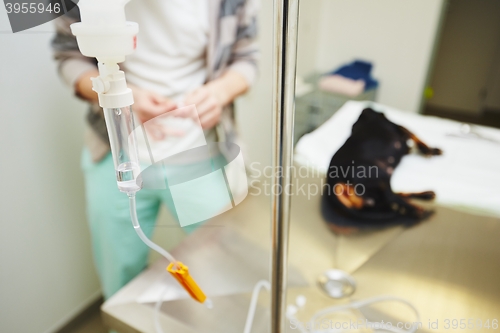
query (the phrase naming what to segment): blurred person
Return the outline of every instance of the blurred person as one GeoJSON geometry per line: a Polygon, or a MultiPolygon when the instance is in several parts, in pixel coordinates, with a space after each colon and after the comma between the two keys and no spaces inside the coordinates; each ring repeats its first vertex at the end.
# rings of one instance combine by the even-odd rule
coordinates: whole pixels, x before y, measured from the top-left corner
{"type": "MultiPolygon", "coordinates": [[[[176,109],[181,105],[195,104],[204,133],[207,141],[236,141],[234,121],[233,100],[248,90],[256,78],[258,50],[256,46],[257,26],[257,0],[133,0],[125,6],[127,20],[137,22],[139,26],[137,50],[121,64],[134,97],[133,110],[139,121],[143,123],[165,113],[176,109]]],[[[128,197],[117,190],[114,167],[102,110],[98,105],[98,96],[92,89],[91,77],[99,76],[95,59],[85,57],[79,52],[76,39],[71,32],[69,25],[80,20],[78,7],[55,20],[56,32],[52,45],[60,76],[74,91],[76,96],[90,103],[82,161],[86,190],[87,212],[91,232],[93,253],[104,296],[106,300],[137,275],[146,267],[149,250],[137,236],[131,224],[128,206],[128,197]]],[[[161,204],[165,204],[171,213],[177,217],[169,190],[156,191],[144,189],[137,193],[137,208],[139,220],[147,236],[151,237],[161,204]]]]}

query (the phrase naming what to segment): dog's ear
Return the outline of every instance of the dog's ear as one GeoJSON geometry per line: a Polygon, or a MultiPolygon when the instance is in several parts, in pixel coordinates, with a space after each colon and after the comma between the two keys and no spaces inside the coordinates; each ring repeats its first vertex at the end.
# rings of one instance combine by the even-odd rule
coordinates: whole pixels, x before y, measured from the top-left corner
{"type": "Polygon", "coordinates": [[[338,183],[334,187],[334,192],[339,201],[347,208],[352,209],[361,209],[364,205],[364,199],[356,194],[354,186],[352,184],[338,183]]]}
{"type": "Polygon", "coordinates": [[[366,108],[364,109],[363,110],[360,116],[361,117],[371,117],[376,115],[378,113],[371,108],[366,108]]]}
{"type": "Polygon", "coordinates": [[[389,120],[388,120],[383,112],[378,112],[374,110],[371,108],[364,108],[359,118],[365,121],[371,121],[369,122],[377,121],[381,121],[389,122],[389,120]]]}

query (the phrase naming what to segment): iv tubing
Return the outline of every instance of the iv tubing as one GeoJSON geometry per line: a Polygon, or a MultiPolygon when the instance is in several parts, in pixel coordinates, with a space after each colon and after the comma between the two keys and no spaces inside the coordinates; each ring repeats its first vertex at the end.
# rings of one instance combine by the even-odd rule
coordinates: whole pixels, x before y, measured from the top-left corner
{"type": "Polygon", "coordinates": [[[168,252],[158,245],[153,242],[146,236],[142,230],[138,220],[136,209],[136,204],[135,193],[128,193],[130,206],[130,213],[134,229],[142,241],[149,247],[153,250],[157,252],[167,259],[169,262],[174,263],[176,262],[176,259],[168,252]]]}
{"type": "MultiPolygon", "coordinates": [[[[137,217],[135,193],[128,193],[130,206],[130,212],[132,223],[137,234],[144,243],[153,250],[159,253],[169,261],[175,263],[176,261],[172,255],[161,247],[150,240],[143,232],[137,217]]],[[[245,333],[249,333],[253,322],[257,301],[260,289],[263,288],[270,290],[270,285],[268,281],[262,280],[255,285],[253,292],[251,302],[244,330],[245,333]]],[[[158,333],[163,333],[159,320],[159,314],[161,306],[163,302],[163,298],[166,291],[166,287],[156,304],[155,303],[154,319],[155,328],[158,333]]]]}
{"type": "Polygon", "coordinates": [[[163,299],[168,289],[169,288],[165,287],[158,300],[155,305],[154,312],[154,321],[155,329],[157,333],[164,333],[164,332],[161,326],[160,319],[160,313],[161,307],[163,303],[163,299]]]}
{"type": "MultiPolygon", "coordinates": [[[[388,296],[380,296],[362,300],[353,302],[349,304],[331,307],[325,309],[318,312],[311,318],[310,323],[314,323],[316,321],[321,317],[329,314],[335,312],[350,309],[359,309],[376,303],[383,302],[391,301],[400,302],[406,305],[414,311],[416,318],[416,322],[420,322],[420,318],[419,313],[415,306],[407,300],[398,297],[388,296]]],[[[416,329],[411,331],[412,333],[416,331],[416,329]]]]}
{"type": "Polygon", "coordinates": [[[264,288],[269,291],[270,291],[270,285],[269,281],[264,280],[260,280],[254,287],[252,294],[250,305],[244,329],[244,333],[250,333],[256,310],[259,293],[262,288],[264,288]]]}
{"type": "MultiPolygon", "coordinates": [[[[413,323],[420,323],[420,316],[418,311],[415,306],[408,301],[399,297],[387,296],[379,296],[359,301],[354,301],[348,304],[340,305],[329,307],[319,311],[306,323],[308,327],[304,327],[295,317],[293,312],[287,314],[288,320],[295,320],[298,324],[297,328],[303,333],[328,333],[332,331],[328,330],[318,330],[314,328],[316,323],[320,322],[319,319],[324,316],[343,311],[362,308],[381,302],[393,301],[403,303],[413,310],[417,320],[413,323]]],[[[418,330],[418,325],[412,325],[411,330],[404,330],[395,326],[387,326],[377,329],[373,332],[413,333],[414,333],[418,330]]],[[[367,320],[366,323],[372,325],[378,324],[376,322],[372,322],[367,320]]]]}

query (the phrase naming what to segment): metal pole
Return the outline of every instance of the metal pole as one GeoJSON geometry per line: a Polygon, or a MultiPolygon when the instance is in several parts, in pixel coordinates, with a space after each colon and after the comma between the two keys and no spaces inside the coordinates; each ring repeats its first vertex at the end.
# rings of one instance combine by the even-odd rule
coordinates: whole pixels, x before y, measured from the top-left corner
{"type": "Polygon", "coordinates": [[[271,287],[271,333],[285,333],[288,251],[288,244],[290,213],[291,169],[293,161],[294,105],[296,69],[297,35],[299,7],[299,0],[274,0],[274,37],[273,70],[274,74],[273,99],[273,175],[272,198],[272,234],[271,287]]]}

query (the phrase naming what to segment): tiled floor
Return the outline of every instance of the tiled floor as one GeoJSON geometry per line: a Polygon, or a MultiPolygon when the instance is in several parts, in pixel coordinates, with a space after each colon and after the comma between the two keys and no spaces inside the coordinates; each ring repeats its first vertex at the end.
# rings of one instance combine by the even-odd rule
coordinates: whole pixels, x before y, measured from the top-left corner
{"type": "Polygon", "coordinates": [[[102,300],[95,303],[86,310],[80,315],[67,325],[56,333],[108,333],[108,330],[104,326],[101,319],[100,311],[100,307],[102,303],[102,300]]]}
{"type": "Polygon", "coordinates": [[[83,321],[72,330],[67,332],[76,333],[106,333],[108,332],[103,325],[101,319],[99,311],[98,313],[94,313],[83,321]]]}

